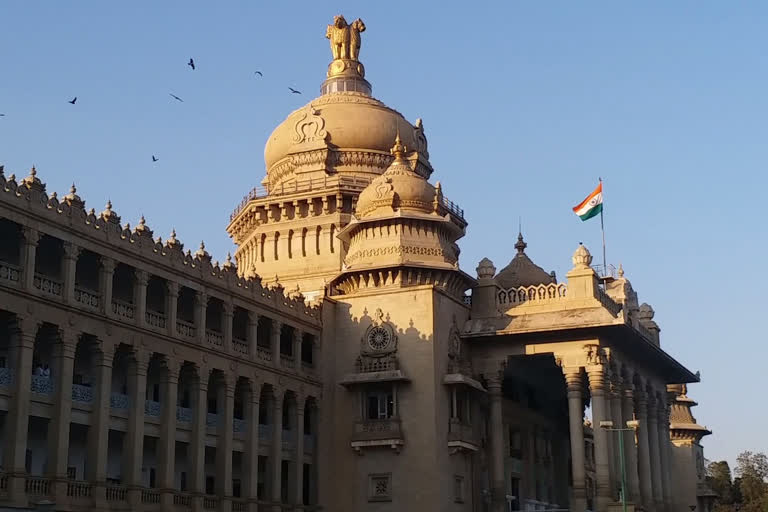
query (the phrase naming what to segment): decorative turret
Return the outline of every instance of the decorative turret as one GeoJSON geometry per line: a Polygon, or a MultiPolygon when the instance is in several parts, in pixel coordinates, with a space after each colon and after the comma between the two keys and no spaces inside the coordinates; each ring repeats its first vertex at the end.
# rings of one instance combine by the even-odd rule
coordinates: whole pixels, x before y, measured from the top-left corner
{"type": "Polygon", "coordinates": [[[21,184],[25,186],[29,189],[33,189],[41,192],[45,192],[45,186],[37,176],[37,172],[35,166],[32,167],[28,176],[22,180],[21,184]]]}
{"type": "Polygon", "coordinates": [[[85,203],[77,193],[77,191],[74,181],[70,188],[69,194],[68,194],[63,198],[66,203],[71,207],[76,208],[85,208],[85,203]]]}
{"type": "Polygon", "coordinates": [[[101,219],[108,223],[119,225],[120,223],[120,218],[117,213],[112,210],[112,205],[111,200],[108,200],[106,204],[105,209],[100,215],[101,219]]]}
{"type": "Polygon", "coordinates": [[[508,265],[502,269],[496,277],[496,281],[502,288],[507,289],[516,287],[555,283],[554,273],[548,273],[532,261],[525,252],[528,245],[524,240],[522,233],[519,232],[514,248],[517,250],[517,253],[508,265]]]}

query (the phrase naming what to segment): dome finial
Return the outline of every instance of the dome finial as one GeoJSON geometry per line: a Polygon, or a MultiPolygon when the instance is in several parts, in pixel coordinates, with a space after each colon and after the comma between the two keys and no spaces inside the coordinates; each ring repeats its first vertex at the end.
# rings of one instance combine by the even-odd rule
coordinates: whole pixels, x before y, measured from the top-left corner
{"type": "Polygon", "coordinates": [[[75,194],[77,191],[76,187],[75,182],[73,182],[70,189],[70,194],[75,194]]]}
{"type": "Polygon", "coordinates": [[[516,244],[514,246],[518,253],[519,254],[524,254],[526,247],[527,249],[527,244],[524,240],[522,233],[519,231],[516,244]]]}
{"type": "Polygon", "coordinates": [[[391,147],[390,153],[394,155],[396,160],[402,160],[404,155],[407,150],[407,146],[403,145],[400,137],[400,131],[398,126],[395,142],[392,148],[391,147]]]}

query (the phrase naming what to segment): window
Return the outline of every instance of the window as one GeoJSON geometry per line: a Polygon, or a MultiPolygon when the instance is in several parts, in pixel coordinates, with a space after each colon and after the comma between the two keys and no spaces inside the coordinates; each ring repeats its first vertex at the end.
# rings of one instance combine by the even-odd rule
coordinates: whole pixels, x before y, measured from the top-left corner
{"type": "Polygon", "coordinates": [[[392,391],[370,391],[366,393],[366,419],[372,420],[377,419],[387,419],[394,416],[394,401],[392,391]]]}
{"type": "Polygon", "coordinates": [[[267,456],[258,456],[258,468],[257,497],[260,501],[266,498],[265,491],[265,486],[264,482],[266,477],[267,460],[267,456]]]}
{"type": "Polygon", "coordinates": [[[460,475],[454,475],[454,501],[457,503],[464,503],[464,477],[460,475]]]}
{"type": "Polygon", "coordinates": [[[239,479],[233,479],[232,482],[232,493],[233,497],[238,498],[242,497],[241,496],[241,480],[239,479]]]}
{"type": "Polygon", "coordinates": [[[303,477],[302,482],[303,486],[302,491],[302,505],[310,505],[311,473],[311,464],[303,464],[303,477]]]}
{"type": "Polygon", "coordinates": [[[216,399],[214,398],[208,398],[207,412],[212,414],[216,414],[217,412],[217,406],[216,399]]]}
{"type": "Polygon", "coordinates": [[[72,480],[76,480],[77,472],[77,468],[75,467],[67,467],[67,479],[72,480]]]}
{"type": "Polygon", "coordinates": [[[215,478],[212,476],[206,476],[205,483],[205,491],[207,495],[214,495],[215,493],[215,478]]]}
{"type": "Polygon", "coordinates": [[[156,486],[156,472],[155,468],[150,468],[149,471],[149,487],[151,488],[155,488],[156,486]]]}
{"type": "Polygon", "coordinates": [[[392,497],[391,480],[391,473],[385,474],[369,474],[369,502],[382,501],[391,501],[392,497]]]}
{"type": "Polygon", "coordinates": [[[520,510],[519,503],[520,482],[519,478],[512,477],[510,481],[510,494],[513,498],[510,504],[510,509],[514,511],[520,510]]]}
{"type": "Polygon", "coordinates": [[[509,456],[513,458],[522,458],[522,433],[518,427],[509,427],[509,456]]]}
{"type": "Polygon", "coordinates": [[[288,503],[289,488],[290,461],[284,460],[281,463],[281,499],[282,503],[288,503]]]}
{"type": "Polygon", "coordinates": [[[181,472],[180,475],[180,491],[184,492],[185,491],[187,490],[187,476],[186,472],[181,472]]]}

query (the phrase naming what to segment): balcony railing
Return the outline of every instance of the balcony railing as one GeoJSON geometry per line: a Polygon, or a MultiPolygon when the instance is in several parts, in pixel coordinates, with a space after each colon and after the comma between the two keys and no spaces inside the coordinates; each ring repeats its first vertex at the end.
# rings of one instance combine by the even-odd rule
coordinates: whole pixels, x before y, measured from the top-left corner
{"type": "Polygon", "coordinates": [[[145,400],[145,406],[144,408],[146,416],[156,417],[160,417],[162,410],[162,406],[160,402],[152,400],[145,400]]]}
{"type": "Polygon", "coordinates": [[[40,497],[41,496],[49,496],[51,489],[51,482],[49,478],[33,477],[26,477],[25,486],[25,491],[27,495],[40,497]]]}
{"type": "Polygon", "coordinates": [[[222,334],[218,332],[211,330],[206,330],[206,338],[208,343],[215,346],[222,347],[224,338],[222,334]]]}
{"type": "Polygon", "coordinates": [[[387,419],[375,419],[359,421],[355,422],[355,428],[352,441],[378,440],[395,439],[402,439],[401,422],[399,418],[391,418],[387,419]]]}
{"type": "Polygon", "coordinates": [[[21,268],[12,264],[4,262],[0,262],[0,281],[5,281],[13,283],[19,283],[21,274],[21,268]]]}
{"type": "Polygon", "coordinates": [[[295,361],[293,356],[289,355],[281,354],[280,357],[280,362],[282,367],[293,368],[295,368],[295,361]]]}
{"type": "Polygon", "coordinates": [[[5,387],[9,387],[12,385],[14,378],[14,372],[11,368],[0,368],[0,386],[5,387]]]}
{"type": "Polygon", "coordinates": [[[81,304],[91,308],[96,309],[100,307],[101,297],[99,293],[76,287],[74,292],[75,301],[81,304]]]}
{"type": "Polygon", "coordinates": [[[247,341],[237,338],[233,338],[233,350],[238,353],[246,355],[249,353],[247,341]]]}
{"type": "Polygon", "coordinates": [[[315,436],[310,434],[304,434],[304,453],[309,454],[314,453],[315,441],[315,436]]]}
{"type": "Polygon", "coordinates": [[[181,336],[189,338],[194,338],[196,334],[196,330],[193,324],[189,322],[182,320],[177,320],[177,326],[176,324],[177,333],[181,336]]]}
{"type": "Polygon", "coordinates": [[[159,491],[152,489],[141,489],[141,502],[145,504],[159,504],[161,500],[161,494],[159,491]]]}
{"type": "Polygon", "coordinates": [[[125,502],[127,499],[127,488],[121,486],[111,485],[107,485],[106,490],[106,500],[109,502],[125,502]]]}
{"type": "Polygon", "coordinates": [[[497,301],[500,306],[506,306],[511,307],[525,303],[548,303],[561,300],[565,300],[567,292],[567,287],[565,283],[547,284],[515,287],[504,290],[498,291],[497,301]]]}
{"type": "Polygon", "coordinates": [[[242,419],[234,418],[233,421],[233,432],[237,433],[241,433],[246,432],[247,428],[247,423],[246,421],[242,419]]]}
{"type": "Polygon", "coordinates": [[[92,484],[88,482],[82,481],[71,481],[67,483],[67,496],[73,498],[77,499],[90,498],[92,495],[92,484]]]}
{"type": "Polygon", "coordinates": [[[128,319],[134,319],[134,305],[130,303],[116,299],[113,299],[112,304],[112,311],[114,315],[120,317],[128,319]]]}
{"type": "Polygon", "coordinates": [[[272,355],[270,349],[264,347],[258,346],[257,347],[257,358],[260,360],[267,362],[271,362],[272,360],[272,355]]]}
{"type": "Polygon", "coordinates": [[[477,445],[478,441],[473,426],[453,419],[449,423],[448,441],[459,441],[477,445]]]}
{"type": "Polygon", "coordinates": [[[203,496],[203,510],[218,510],[219,498],[215,496],[203,496]]]}
{"type": "Polygon", "coordinates": [[[33,286],[45,294],[60,297],[62,296],[63,284],[62,282],[40,274],[35,274],[33,281],[33,286]]]}
{"type": "Polygon", "coordinates": [[[126,410],[129,409],[130,404],[130,400],[128,395],[113,392],[110,396],[110,407],[114,409],[126,410]]]}
{"type": "Polygon", "coordinates": [[[245,512],[247,509],[247,502],[244,500],[236,498],[232,500],[232,512],[245,512]]]}
{"type": "Polygon", "coordinates": [[[360,356],[356,362],[357,372],[360,373],[366,373],[399,370],[396,356],[392,354],[381,357],[366,357],[360,356]]]}
{"type": "Polygon", "coordinates": [[[184,407],[177,406],[176,418],[178,422],[187,423],[192,423],[192,409],[184,407]]]}
{"type": "Polygon", "coordinates": [[[258,427],[259,439],[264,442],[269,442],[272,438],[272,426],[265,424],[259,424],[258,427]]]}
{"type": "Polygon", "coordinates": [[[45,394],[52,394],[54,389],[52,379],[48,376],[32,375],[31,382],[31,391],[36,393],[45,394]]]}
{"type": "Polygon", "coordinates": [[[157,328],[162,329],[166,328],[166,316],[162,313],[150,311],[145,311],[145,321],[147,325],[153,327],[157,328]]]}
{"type": "Polygon", "coordinates": [[[78,402],[87,403],[91,403],[93,400],[93,388],[90,386],[81,385],[77,384],[73,384],[72,389],[72,400],[78,402]]]}
{"type": "Polygon", "coordinates": [[[218,425],[218,421],[219,419],[218,414],[214,413],[207,413],[206,418],[206,426],[209,427],[215,427],[218,425]]]}
{"type": "Polygon", "coordinates": [[[173,504],[178,507],[187,508],[192,508],[192,496],[187,494],[175,493],[173,499],[173,504]]]}

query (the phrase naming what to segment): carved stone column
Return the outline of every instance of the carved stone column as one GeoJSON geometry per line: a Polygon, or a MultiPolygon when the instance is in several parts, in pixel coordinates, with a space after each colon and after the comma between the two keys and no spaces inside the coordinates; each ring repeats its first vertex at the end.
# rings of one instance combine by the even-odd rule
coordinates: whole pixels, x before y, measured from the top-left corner
{"type": "Polygon", "coordinates": [[[67,501],[67,470],[71,416],[73,376],[75,354],[79,333],[68,330],[60,331],[59,338],[54,347],[53,376],[55,383],[52,415],[48,431],[48,463],[47,468],[48,476],[54,483],[54,489],[53,494],[57,503],[63,503],[67,501]]]}
{"type": "Polygon", "coordinates": [[[112,317],[112,312],[113,280],[115,265],[115,261],[112,259],[101,255],[100,260],[100,277],[101,311],[107,317],[112,317]]]}
{"type": "Polygon", "coordinates": [[[244,458],[246,478],[246,496],[248,499],[248,508],[249,512],[257,512],[258,507],[257,503],[258,497],[258,471],[259,449],[259,414],[261,387],[261,383],[251,380],[250,399],[247,404],[247,419],[248,423],[247,446],[244,458]]]}
{"type": "Polygon", "coordinates": [[[609,470],[609,462],[610,454],[608,432],[600,427],[600,422],[610,419],[607,414],[606,407],[606,396],[605,367],[601,365],[591,365],[586,368],[588,376],[592,401],[593,431],[595,450],[595,468],[597,488],[596,492],[597,510],[606,511],[611,500],[611,494],[609,470]]]}
{"type": "Polygon", "coordinates": [[[142,327],[146,325],[146,292],[149,277],[147,272],[136,268],[135,273],[134,289],[135,321],[137,326],[142,327]]]}
{"type": "Polygon", "coordinates": [[[216,461],[217,475],[216,482],[218,487],[217,492],[220,499],[220,512],[230,512],[232,502],[232,463],[233,429],[234,400],[236,377],[228,372],[222,372],[222,382],[218,389],[217,402],[220,408],[217,434],[216,461]]]}
{"type": "Polygon", "coordinates": [[[504,512],[506,506],[505,493],[504,456],[503,423],[503,396],[502,392],[503,374],[499,372],[486,377],[487,386],[490,400],[490,436],[491,496],[492,503],[491,512],[504,512]]]}
{"type": "Polygon", "coordinates": [[[636,413],[639,424],[637,435],[638,437],[638,468],[640,484],[640,488],[643,505],[646,510],[655,511],[655,505],[653,499],[651,465],[649,439],[649,432],[647,412],[647,396],[644,390],[639,389],[635,389],[634,393],[636,413]]]}
{"type": "Polygon", "coordinates": [[[24,236],[23,245],[23,262],[24,266],[23,271],[23,288],[29,292],[34,293],[35,289],[34,284],[35,267],[36,259],[36,249],[41,235],[36,229],[26,226],[22,226],[23,236],[24,236]]]}
{"type": "Polygon", "coordinates": [[[176,426],[177,420],[177,405],[180,364],[179,360],[169,357],[165,361],[166,367],[163,373],[161,385],[162,413],[162,421],[160,427],[159,460],[159,485],[161,492],[161,503],[163,508],[172,508],[175,489],[176,426]]]}
{"type": "Polygon", "coordinates": [[[129,368],[128,383],[130,402],[130,407],[128,421],[128,429],[124,438],[123,453],[123,462],[124,466],[123,475],[125,483],[128,487],[128,501],[132,509],[140,508],[141,504],[141,471],[143,460],[144,416],[147,375],[150,354],[142,349],[135,349],[134,358],[129,368]]]}
{"type": "Polygon", "coordinates": [[[204,510],[203,503],[203,497],[205,493],[205,444],[207,412],[207,401],[209,377],[209,371],[208,367],[200,366],[198,370],[198,377],[194,399],[192,434],[189,450],[192,488],[194,494],[193,503],[193,511],[200,512],[204,510]]]}
{"type": "Polygon", "coordinates": [[[30,406],[31,380],[34,344],[39,325],[37,320],[33,316],[17,318],[17,326],[11,332],[10,352],[14,377],[13,392],[10,398],[9,410],[6,416],[5,437],[5,449],[3,455],[4,471],[9,475],[8,488],[10,502],[19,507],[27,507],[28,503],[25,491],[25,480],[26,470],[25,466],[28,432],[28,422],[30,406]]]}
{"type": "Polygon", "coordinates": [[[63,268],[63,302],[66,304],[74,304],[76,273],[76,266],[78,257],[81,249],[71,242],[64,242],[63,247],[64,251],[62,264],[63,268]]]}
{"type": "MultiPolygon", "coordinates": [[[[627,428],[626,424],[626,420],[623,420],[622,389],[622,383],[621,379],[618,375],[614,375],[610,382],[610,402],[611,418],[613,422],[614,428],[627,428]]],[[[612,489],[614,496],[619,496],[617,492],[621,487],[621,477],[622,473],[621,458],[619,451],[619,436],[625,436],[625,432],[610,432],[613,450],[613,474],[615,474],[614,485],[612,489]]],[[[624,454],[625,470],[629,475],[626,466],[626,454],[628,449],[626,443],[624,443],[624,454]]],[[[629,501],[629,484],[627,475],[627,498],[629,501]]]]}
{"type": "Polygon", "coordinates": [[[179,285],[177,282],[171,281],[166,282],[166,302],[167,332],[169,336],[174,337],[177,335],[177,319],[178,307],[179,285]]]}
{"type": "Polygon", "coordinates": [[[282,322],[275,319],[272,320],[271,343],[271,348],[273,363],[278,369],[281,365],[281,361],[280,342],[282,327],[282,322]]]}
{"type": "Polygon", "coordinates": [[[95,508],[99,510],[107,508],[106,493],[106,484],[108,449],[111,387],[114,352],[114,344],[102,342],[100,348],[94,355],[93,359],[96,376],[96,382],[93,405],[91,415],[92,422],[88,432],[87,478],[93,485],[92,491],[95,508]]]}
{"type": "Polygon", "coordinates": [[[296,512],[301,512],[304,510],[303,505],[303,478],[304,474],[303,470],[304,462],[304,420],[306,397],[302,395],[297,395],[296,400],[296,447],[295,452],[296,456],[295,469],[295,504],[297,505],[296,512]]]}
{"type": "MultiPolygon", "coordinates": [[[[631,501],[637,504],[641,503],[640,483],[638,469],[638,454],[636,438],[636,432],[624,432],[625,462],[627,477],[628,496],[631,501]]],[[[623,419],[622,428],[626,428],[626,422],[635,419],[633,390],[630,384],[626,382],[623,391],[622,401],[623,419]]]]}
{"type": "Polygon", "coordinates": [[[195,295],[195,325],[198,342],[202,344],[206,343],[207,336],[206,333],[206,314],[208,299],[208,294],[204,291],[197,291],[195,295]]]}
{"type": "Polygon", "coordinates": [[[258,326],[260,317],[259,314],[254,311],[248,311],[248,334],[249,356],[251,361],[255,361],[258,360],[258,326]]]}
{"type": "Polygon", "coordinates": [[[276,505],[272,508],[274,512],[281,512],[280,504],[282,500],[282,492],[281,494],[282,483],[282,414],[284,395],[284,390],[278,388],[273,389],[272,406],[273,417],[272,426],[272,442],[270,454],[270,461],[272,468],[271,475],[272,479],[271,500],[276,505]]]}
{"type": "Polygon", "coordinates": [[[659,400],[658,423],[658,430],[662,487],[663,506],[665,511],[671,511],[672,504],[671,469],[670,449],[671,444],[669,430],[669,406],[666,400],[659,400]]]}
{"type": "Polygon", "coordinates": [[[584,512],[586,508],[586,487],[584,428],[583,380],[580,366],[570,368],[563,368],[566,382],[569,408],[569,420],[571,455],[572,471],[572,495],[570,507],[571,512],[584,512]]]}
{"type": "Polygon", "coordinates": [[[223,340],[225,352],[228,353],[233,353],[233,323],[234,307],[231,302],[226,301],[223,303],[222,322],[223,340]]]}
{"type": "Polygon", "coordinates": [[[295,364],[296,371],[302,371],[302,360],[301,356],[302,346],[303,331],[297,328],[294,329],[293,352],[293,356],[295,364]]]}
{"type": "Polygon", "coordinates": [[[658,429],[657,402],[654,395],[649,396],[647,408],[647,415],[649,447],[651,470],[652,494],[655,505],[655,510],[659,512],[663,511],[663,492],[661,472],[659,434],[658,429]]]}

